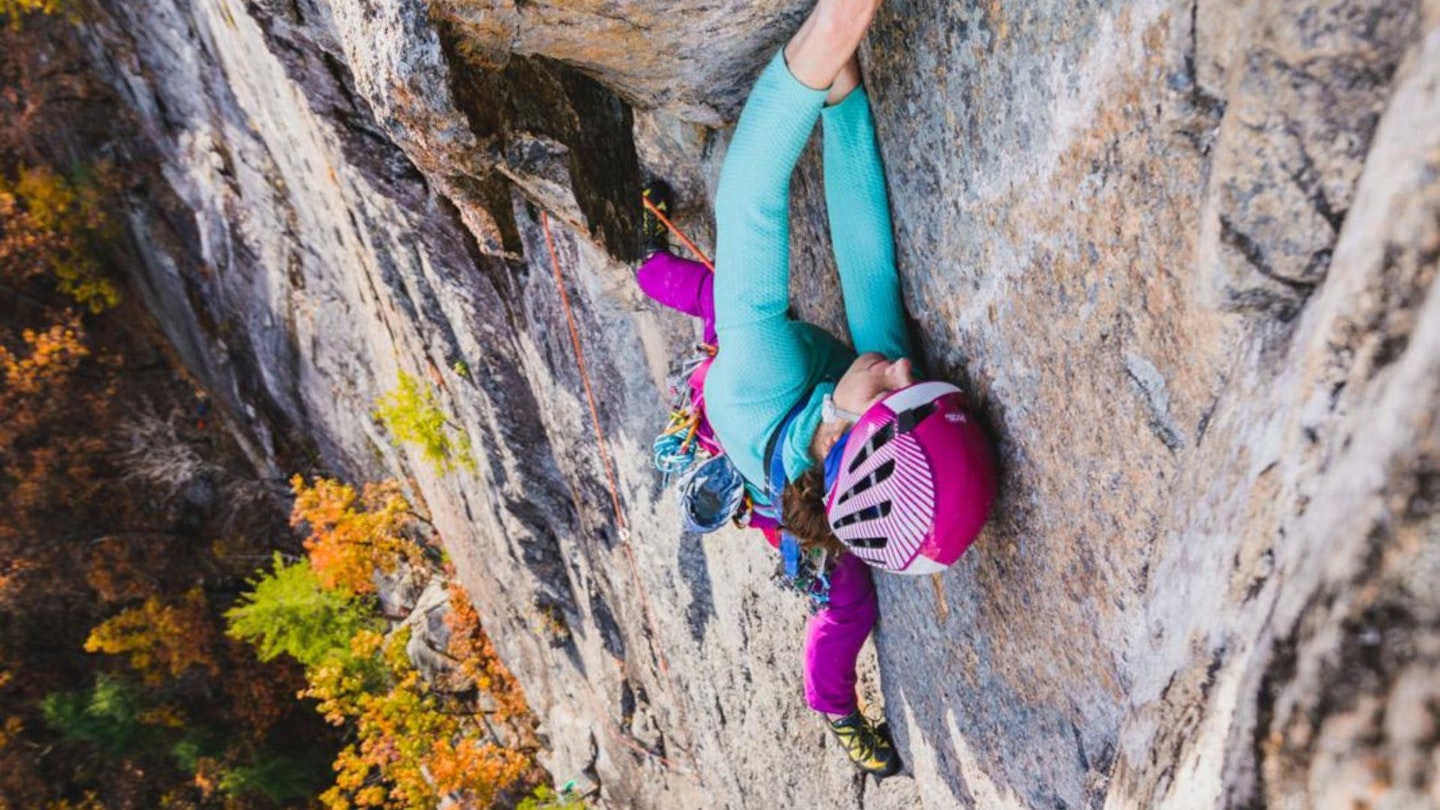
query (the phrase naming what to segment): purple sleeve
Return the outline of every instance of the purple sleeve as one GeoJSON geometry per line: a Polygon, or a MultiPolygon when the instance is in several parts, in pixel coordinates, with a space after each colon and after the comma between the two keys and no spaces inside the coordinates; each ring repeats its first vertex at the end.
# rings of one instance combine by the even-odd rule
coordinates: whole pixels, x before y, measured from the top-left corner
{"type": "Polygon", "coordinates": [[[655,301],[689,315],[700,318],[704,325],[704,341],[712,345],[716,343],[713,285],[714,276],[705,265],[662,251],[651,256],[637,271],[636,279],[643,292],[655,301]]]}

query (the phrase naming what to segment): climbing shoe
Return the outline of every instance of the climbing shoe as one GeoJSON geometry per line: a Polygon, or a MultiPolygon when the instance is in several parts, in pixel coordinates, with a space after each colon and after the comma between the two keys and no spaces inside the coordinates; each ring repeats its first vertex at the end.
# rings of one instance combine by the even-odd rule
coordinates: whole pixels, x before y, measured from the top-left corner
{"type": "Polygon", "coordinates": [[[884,778],[899,772],[901,761],[883,724],[879,726],[872,724],[858,709],[843,718],[831,722],[830,726],[852,761],[865,773],[873,774],[878,778],[884,778]]]}
{"type": "MultiPolygon", "coordinates": [[[[647,257],[657,252],[669,250],[668,228],[648,205],[644,207],[642,221],[642,233],[643,253],[647,257]]],[[[656,179],[650,182],[643,190],[644,198],[666,217],[670,217],[673,209],[673,191],[665,181],[656,179]]]]}

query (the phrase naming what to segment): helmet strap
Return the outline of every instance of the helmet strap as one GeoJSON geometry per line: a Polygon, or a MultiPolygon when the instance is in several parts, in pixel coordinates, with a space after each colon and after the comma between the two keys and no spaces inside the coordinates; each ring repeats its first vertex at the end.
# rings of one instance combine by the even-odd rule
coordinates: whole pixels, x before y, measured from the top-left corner
{"type": "Polygon", "coordinates": [[[846,444],[852,430],[847,429],[829,450],[824,461],[824,479],[827,495],[833,488],[838,478],[846,444]]]}

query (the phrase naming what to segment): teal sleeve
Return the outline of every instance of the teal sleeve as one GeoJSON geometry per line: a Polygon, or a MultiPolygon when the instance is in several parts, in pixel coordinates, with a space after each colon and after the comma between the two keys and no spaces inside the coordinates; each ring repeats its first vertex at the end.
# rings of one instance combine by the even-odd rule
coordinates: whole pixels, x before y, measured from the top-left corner
{"type": "Polygon", "coordinates": [[[789,213],[791,173],[820,114],[827,92],[808,88],[791,75],[781,52],[765,68],[749,96],[724,161],[715,204],[717,227],[715,297],[717,330],[723,347],[727,331],[765,321],[780,323],[787,319],[789,284],[789,213]]]}
{"type": "MultiPolygon", "coordinates": [[[[763,70],[747,100],[725,158],[716,199],[717,241],[714,295],[719,352],[706,383],[708,414],[721,442],[754,490],[762,490],[766,476],[763,455],[770,436],[798,401],[811,397],[814,386],[830,374],[848,350],[816,328],[789,320],[789,243],[790,177],[820,114],[827,92],[806,87],[789,72],[781,52],[763,70]]],[[[798,438],[783,449],[787,470],[806,463],[788,446],[799,442],[798,438]]],[[[804,433],[803,445],[809,443],[813,427],[804,433]]]]}
{"type": "Polygon", "coordinates": [[[895,261],[894,238],[883,168],[880,159],[868,97],[862,87],[851,92],[842,102],[822,112],[824,186],[830,228],[852,342],[857,353],[878,352],[890,358],[915,357],[903,314],[903,306],[895,261]]]}

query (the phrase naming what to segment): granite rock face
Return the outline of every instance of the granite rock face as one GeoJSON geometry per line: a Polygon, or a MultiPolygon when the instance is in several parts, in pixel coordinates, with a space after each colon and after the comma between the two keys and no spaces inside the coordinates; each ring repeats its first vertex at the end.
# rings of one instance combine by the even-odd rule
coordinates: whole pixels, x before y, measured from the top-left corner
{"type": "MultiPolygon", "coordinates": [[[[131,233],[145,259],[135,278],[188,363],[246,426],[260,462],[297,443],[351,478],[406,477],[438,527],[488,629],[540,717],[546,764],[560,781],[582,775],[612,807],[1432,807],[1440,805],[1440,416],[1440,5],[1424,0],[956,3],[888,0],[862,52],[889,179],[905,299],[929,370],[975,392],[1002,448],[1004,491],[992,525],[958,566],[934,579],[879,578],[882,621],[863,681],[874,712],[882,702],[909,769],[878,786],[858,779],[800,698],[804,606],[770,586],[771,551],[753,535],[686,536],[648,458],[674,364],[695,336],[693,323],[644,302],[630,278],[642,177],[660,173],[681,193],[681,225],[709,246],[712,190],[732,122],[752,78],[809,7],[803,3],[518,2],[443,0],[166,0],[106,3],[88,29],[97,63],[131,108],[131,233]],[[440,472],[391,440],[369,414],[401,370],[425,380],[472,441],[475,468],[440,472]],[[594,391],[602,453],[585,389],[594,391]]],[[[844,334],[825,225],[818,152],[812,145],[793,180],[793,280],[797,314],[844,334]]]]}

